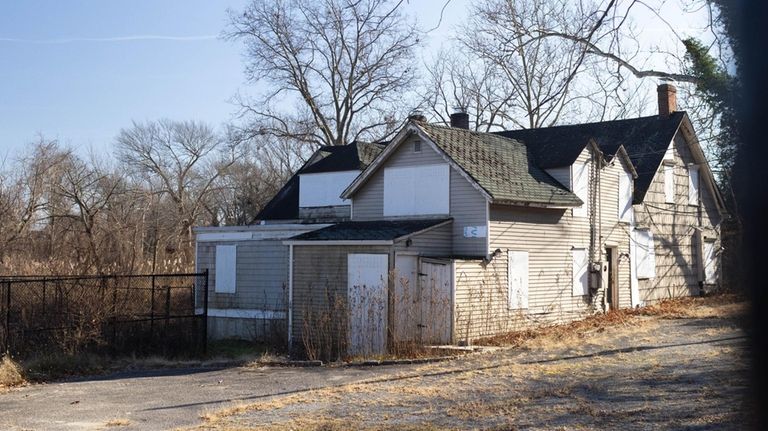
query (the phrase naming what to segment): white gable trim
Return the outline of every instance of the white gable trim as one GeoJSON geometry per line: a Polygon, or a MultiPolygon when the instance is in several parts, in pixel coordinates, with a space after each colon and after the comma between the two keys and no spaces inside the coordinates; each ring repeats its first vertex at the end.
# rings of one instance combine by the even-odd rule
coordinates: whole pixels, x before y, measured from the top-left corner
{"type": "Polygon", "coordinates": [[[484,189],[459,165],[432,141],[432,139],[419,127],[410,121],[395,137],[392,141],[360,175],[342,192],[341,197],[345,199],[350,199],[355,192],[371,177],[400,146],[411,134],[415,134],[425,142],[439,155],[477,190],[489,201],[492,199],[489,193],[484,189]]]}

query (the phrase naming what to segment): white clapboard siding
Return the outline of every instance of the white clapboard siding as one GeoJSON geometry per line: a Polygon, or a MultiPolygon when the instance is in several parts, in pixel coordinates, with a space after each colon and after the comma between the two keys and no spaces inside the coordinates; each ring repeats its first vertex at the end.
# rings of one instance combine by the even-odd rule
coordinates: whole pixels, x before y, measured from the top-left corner
{"type": "MultiPolygon", "coordinates": [[[[584,296],[573,296],[573,275],[572,248],[576,246],[587,250],[589,245],[589,220],[585,217],[574,217],[570,210],[538,209],[496,205],[490,205],[490,250],[500,249],[503,253],[495,254],[489,264],[479,260],[457,260],[455,273],[456,305],[454,322],[456,340],[469,342],[473,339],[531,327],[546,323],[562,323],[582,318],[594,312],[595,307],[590,307],[584,296]],[[524,309],[509,309],[508,253],[511,249],[528,251],[528,307],[524,309]]],[[[617,267],[620,307],[631,307],[629,248],[628,225],[618,221],[619,174],[629,168],[618,160],[601,169],[600,199],[602,247],[616,247],[620,258],[617,267]]],[[[586,149],[576,161],[583,163],[589,160],[589,153],[586,149]]],[[[599,293],[593,300],[595,304],[601,304],[602,298],[599,293]]]]}
{"type": "Polygon", "coordinates": [[[520,251],[510,250],[508,253],[508,271],[509,297],[508,301],[510,309],[528,309],[528,280],[529,276],[528,259],[528,251],[520,251]]]}
{"type": "Polygon", "coordinates": [[[237,246],[233,245],[217,245],[216,250],[215,265],[216,269],[215,278],[215,293],[236,293],[237,250],[237,246]]]}
{"type": "MultiPolygon", "coordinates": [[[[665,182],[665,173],[663,165],[658,167],[642,203],[635,206],[636,224],[641,227],[649,227],[653,230],[656,262],[656,278],[639,279],[639,291],[642,303],[649,304],[672,297],[690,296],[699,294],[703,270],[702,265],[703,245],[702,241],[697,241],[697,226],[710,232],[708,237],[716,242],[718,248],[720,240],[716,230],[722,218],[717,210],[716,201],[709,187],[699,187],[699,204],[691,204],[690,193],[691,181],[688,174],[689,170],[683,167],[700,164],[701,160],[695,160],[685,137],[681,130],[675,137],[669,151],[670,161],[680,168],[675,170],[674,206],[666,203],[665,182]]],[[[715,259],[715,266],[720,267],[719,259],[715,259]]],[[[699,184],[704,179],[700,175],[699,184]]]]}
{"type": "Polygon", "coordinates": [[[348,254],[347,274],[348,288],[349,323],[349,333],[348,354],[355,356],[366,356],[386,353],[387,313],[388,254],[348,254]]]}

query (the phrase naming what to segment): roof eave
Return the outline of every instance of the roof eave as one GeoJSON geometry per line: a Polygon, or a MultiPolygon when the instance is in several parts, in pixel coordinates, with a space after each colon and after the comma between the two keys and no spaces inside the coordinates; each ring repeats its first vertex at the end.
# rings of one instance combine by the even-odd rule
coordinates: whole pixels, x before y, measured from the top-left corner
{"type": "Polygon", "coordinates": [[[507,205],[529,207],[539,208],[554,209],[569,209],[578,207],[584,204],[582,203],[565,204],[545,203],[541,202],[521,201],[514,200],[508,199],[492,199],[491,204],[507,205]]]}

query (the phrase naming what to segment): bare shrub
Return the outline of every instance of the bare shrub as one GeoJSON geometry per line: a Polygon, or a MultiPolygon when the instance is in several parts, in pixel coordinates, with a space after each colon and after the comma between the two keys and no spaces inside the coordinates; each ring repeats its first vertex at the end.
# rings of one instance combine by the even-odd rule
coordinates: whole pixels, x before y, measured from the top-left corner
{"type": "Polygon", "coordinates": [[[346,298],[327,291],[324,304],[310,304],[304,311],[301,337],[305,355],[311,360],[322,360],[328,362],[338,360],[345,354],[347,345],[346,340],[347,330],[346,326],[348,309],[346,298]]]}
{"type": "Polygon", "coordinates": [[[12,387],[21,385],[26,382],[22,368],[8,356],[3,356],[0,360],[0,388],[5,387],[12,387]]]}

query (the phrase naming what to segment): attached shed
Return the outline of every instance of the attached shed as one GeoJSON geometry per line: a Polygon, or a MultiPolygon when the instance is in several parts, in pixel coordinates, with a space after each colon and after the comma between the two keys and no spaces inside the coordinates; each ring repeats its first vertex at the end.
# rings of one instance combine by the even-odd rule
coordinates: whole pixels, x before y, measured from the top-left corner
{"type": "Polygon", "coordinates": [[[311,357],[334,359],[340,356],[368,356],[382,354],[402,343],[446,344],[452,342],[453,276],[451,255],[452,245],[452,219],[433,219],[346,222],[297,236],[284,242],[290,249],[292,263],[288,321],[292,348],[311,357]]]}
{"type": "Polygon", "coordinates": [[[289,256],[289,248],[281,242],[285,239],[328,226],[327,224],[277,224],[228,227],[195,227],[196,241],[196,271],[209,270],[208,334],[211,339],[222,339],[231,338],[260,341],[284,341],[287,337],[287,307],[289,256]]]}

